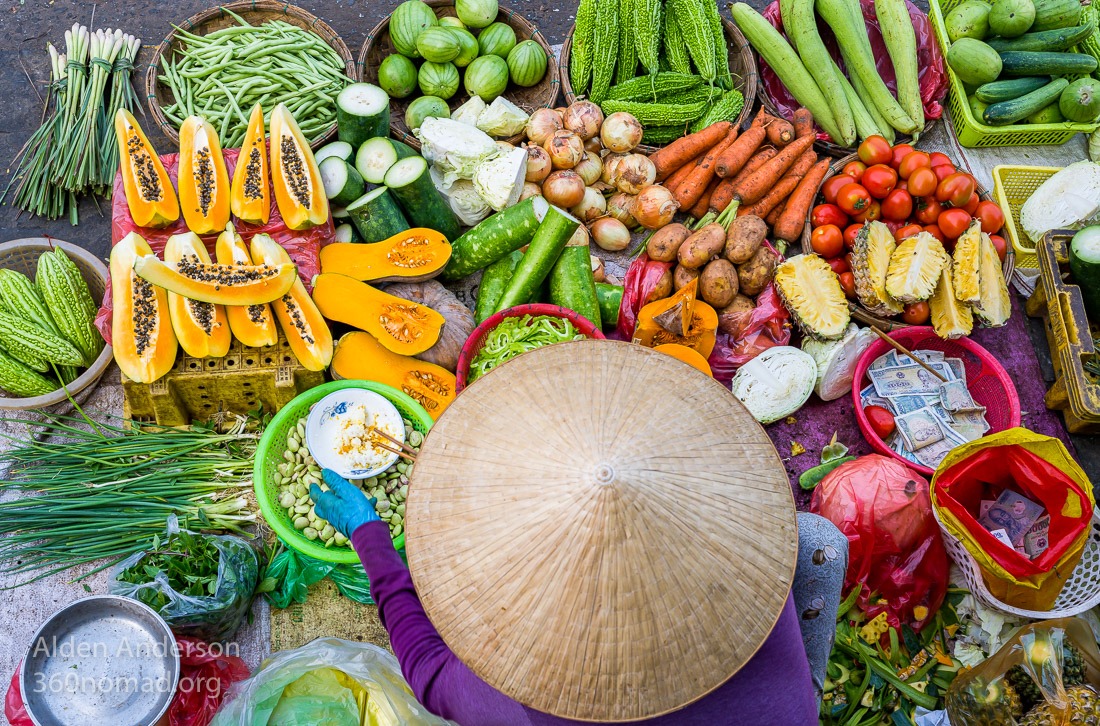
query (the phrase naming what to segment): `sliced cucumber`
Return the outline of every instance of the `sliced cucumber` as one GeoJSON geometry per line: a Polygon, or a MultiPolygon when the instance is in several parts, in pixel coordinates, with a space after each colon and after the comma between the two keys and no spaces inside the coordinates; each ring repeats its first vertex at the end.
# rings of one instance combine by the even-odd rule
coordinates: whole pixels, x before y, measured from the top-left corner
{"type": "Polygon", "coordinates": [[[355,83],[347,86],[339,94],[336,99],[338,139],[348,143],[353,147],[358,147],[372,137],[383,136],[389,133],[390,113],[390,102],[388,94],[380,87],[367,83],[355,83]]]}
{"type": "Polygon", "coordinates": [[[350,162],[354,154],[354,149],[349,142],[342,141],[334,141],[324,146],[320,149],[314,152],[315,161],[319,164],[326,159],[332,157],[338,157],[346,161],[350,162]]]}
{"type": "Polygon", "coordinates": [[[385,184],[391,191],[414,226],[433,229],[443,234],[449,241],[457,239],[460,234],[460,227],[448,203],[437,190],[430,177],[427,161],[419,156],[411,156],[395,163],[385,175],[385,184]]]}
{"type": "Polygon", "coordinates": [[[441,280],[454,282],[489,266],[529,243],[546,215],[550,206],[543,196],[532,196],[511,207],[490,216],[453,241],[451,257],[441,276],[441,280]]]}
{"type": "Polygon", "coordinates": [[[1089,226],[1077,232],[1070,243],[1069,265],[1073,282],[1080,287],[1087,313],[1090,319],[1100,319],[1100,226],[1089,226]]]}
{"type": "MultiPolygon", "coordinates": [[[[497,312],[527,302],[537,291],[550,274],[566,245],[580,224],[578,220],[563,210],[551,205],[548,212],[536,231],[527,250],[518,265],[496,308],[497,312]]],[[[594,282],[592,292],[594,298],[595,293],[594,282]]],[[[589,265],[586,256],[585,265],[589,265]]],[[[587,250],[583,253],[587,256],[587,250]]]]}
{"type": "Polygon", "coordinates": [[[347,243],[356,242],[355,237],[358,236],[354,226],[349,223],[339,225],[335,229],[334,240],[338,243],[347,243]]]}
{"type": "Polygon", "coordinates": [[[347,210],[356,228],[366,243],[380,242],[408,229],[409,225],[403,214],[386,187],[382,186],[367,193],[348,206],[347,210]]]}
{"type": "Polygon", "coordinates": [[[362,177],[368,182],[375,184],[382,184],[387,171],[399,160],[417,155],[414,149],[399,141],[392,140],[383,136],[379,136],[368,140],[359,147],[355,157],[355,166],[362,177]]]}
{"type": "Polygon", "coordinates": [[[366,187],[363,179],[356,169],[343,159],[336,157],[329,157],[322,162],[319,167],[323,184],[327,198],[337,205],[345,205],[356,200],[364,194],[366,187]]]}
{"type": "Polygon", "coordinates": [[[334,221],[343,220],[350,220],[350,216],[345,207],[337,206],[330,206],[330,215],[334,221]]]}

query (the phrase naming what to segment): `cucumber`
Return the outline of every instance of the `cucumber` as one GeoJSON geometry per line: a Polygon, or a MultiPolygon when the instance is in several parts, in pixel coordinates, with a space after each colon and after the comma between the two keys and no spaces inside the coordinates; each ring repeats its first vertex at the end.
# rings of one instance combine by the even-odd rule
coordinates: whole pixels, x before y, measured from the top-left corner
{"type": "MultiPolygon", "coordinates": [[[[496,312],[527,302],[548,276],[567,243],[580,224],[579,220],[560,209],[551,205],[545,217],[535,233],[528,248],[497,305],[496,312]]],[[[584,265],[588,267],[588,252],[584,250],[584,265]]]]}
{"type": "Polygon", "coordinates": [[[351,219],[345,207],[337,206],[330,206],[330,215],[335,222],[342,221],[340,220],[347,221],[351,219]]]}
{"type": "Polygon", "coordinates": [[[1007,51],[1000,54],[1002,59],[1002,73],[1004,77],[1015,77],[1045,75],[1083,75],[1092,73],[1097,67],[1097,59],[1091,55],[1080,53],[1007,51]]]}
{"type": "Polygon", "coordinates": [[[1016,99],[992,104],[984,110],[983,119],[988,125],[1002,125],[1011,124],[1023,119],[1041,110],[1058,99],[1062,92],[1070,83],[1064,78],[1059,78],[1052,81],[1041,88],[1016,99]]]}
{"type": "Polygon", "coordinates": [[[314,153],[315,161],[319,164],[326,159],[332,157],[338,157],[350,163],[354,154],[354,149],[349,142],[342,141],[334,141],[324,146],[314,153]]]}
{"type": "Polygon", "coordinates": [[[365,181],[375,184],[382,184],[386,173],[393,164],[402,159],[417,155],[414,149],[401,142],[381,136],[370,139],[360,146],[355,156],[355,166],[365,181]]]}
{"type": "Polygon", "coordinates": [[[613,285],[609,283],[596,283],[596,289],[600,310],[601,320],[604,328],[614,328],[617,324],[618,317],[623,295],[623,286],[613,285]]]}
{"type": "Polygon", "coordinates": [[[367,83],[354,83],[345,87],[336,97],[336,110],[338,138],[356,148],[372,137],[383,136],[389,134],[390,114],[389,95],[380,87],[367,83]]]}
{"type": "Polygon", "coordinates": [[[976,90],[974,95],[984,103],[995,103],[1015,99],[1039,89],[1048,84],[1052,79],[1048,76],[1038,76],[1034,77],[1024,77],[1001,81],[996,81],[979,86],[976,90]]]}
{"type": "Polygon", "coordinates": [[[407,216],[418,227],[426,227],[440,232],[449,240],[456,240],[460,234],[459,225],[449,205],[436,188],[430,177],[427,161],[419,156],[411,156],[395,163],[385,174],[385,183],[390,189],[407,216]]]}
{"type": "Polygon", "coordinates": [[[364,194],[366,190],[363,178],[356,169],[343,159],[334,156],[325,159],[319,166],[320,173],[326,196],[330,201],[337,205],[345,205],[356,200],[364,194]]]}
{"type": "Polygon", "coordinates": [[[335,229],[335,234],[334,238],[335,242],[352,243],[362,242],[363,240],[354,225],[350,223],[339,224],[335,229]]]}
{"type": "Polygon", "coordinates": [[[542,196],[533,196],[484,220],[453,242],[451,258],[440,276],[442,281],[454,282],[487,267],[529,243],[548,211],[549,205],[542,196]]]}
{"type": "Polygon", "coordinates": [[[353,223],[366,243],[379,242],[411,228],[386,186],[381,186],[367,193],[349,205],[347,209],[353,223]]]}
{"type": "Polygon", "coordinates": [[[1075,234],[1070,243],[1069,264],[1072,281],[1080,287],[1088,318],[1092,320],[1100,319],[1100,226],[1090,226],[1082,229],[1075,234]]]}
{"type": "Polygon", "coordinates": [[[573,310],[593,323],[597,329],[602,328],[601,313],[590,260],[589,244],[567,244],[560,254],[549,275],[551,303],[563,307],[573,310]]]}
{"type": "Polygon", "coordinates": [[[495,312],[496,306],[524,254],[517,250],[485,268],[479,287],[475,312],[475,323],[480,324],[495,312]]]}
{"type": "Polygon", "coordinates": [[[1075,26],[1079,23],[1082,11],[1082,5],[1080,0],[1035,0],[1033,4],[1035,8],[1035,17],[1030,30],[1034,32],[1051,30],[1075,26]]]}
{"type": "Polygon", "coordinates": [[[1011,51],[1034,51],[1053,52],[1066,51],[1086,39],[1096,31],[1096,23],[1093,19],[1086,23],[1078,26],[1026,33],[1016,38],[992,38],[986,42],[998,52],[1011,51]]]}

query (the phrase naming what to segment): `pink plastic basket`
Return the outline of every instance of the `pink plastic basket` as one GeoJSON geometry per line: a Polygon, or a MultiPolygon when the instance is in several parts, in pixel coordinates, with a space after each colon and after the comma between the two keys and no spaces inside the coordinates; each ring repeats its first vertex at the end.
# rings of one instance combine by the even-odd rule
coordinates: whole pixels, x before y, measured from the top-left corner
{"type": "Polygon", "coordinates": [[[457,363],[456,382],[456,392],[461,392],[466,386],[471,362],[481,349],[488,333],[507,317],[521,317],[525,315],[558,317],[571,321],[578,331],[591,339],[604,339],[605,337],[594,323],[570,309],[555,305],[535,303],[516,306],[496,313],[480,324],[472,333],[463,346],[457,363]]]}
{"type": "MultiPolygon", "coordinates": [[[[968,338],[945,340],[938,337],[931,327],[908,327],[889,332],[890,337],[910,350],[934,350],[943,352],[947,356],[961,359],[964,364],[968,388],[975,401],[987,409],[985,415],[992,433],[1019,426],[1021,421],[1021,409],[1017,392],[1006,371],[988,351],[968,338]]],[[[923,475],[931,476],[935,470],[906,460],[892,451],[873,430],[861,406],[860,391],[871,382],[866,375],[867,370],[876,359],[892,349],[886,342],[877,339],[862,355],[857,365],[853,379],[852,397],[860,430],[873,449],[878,453],[895,458],[923,475]]]]}

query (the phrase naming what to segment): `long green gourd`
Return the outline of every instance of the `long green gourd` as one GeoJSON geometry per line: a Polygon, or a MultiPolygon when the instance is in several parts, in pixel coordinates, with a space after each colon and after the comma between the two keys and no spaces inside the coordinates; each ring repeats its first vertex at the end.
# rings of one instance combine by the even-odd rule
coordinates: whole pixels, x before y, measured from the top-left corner
{"type": "Polygon", "coordinates": [[[616,69],[614,81],[619,84],[635,77],[638,61],[634,35],[636,31],[633,21],[635,17],[635,4],[641,0],[619,0],[619,12],[618,65],[616,69]]]}
{"type": "Polygon", "coordinates": [[[702,2],[711,2],[715,0],[670,0],[669,7],[678,17],[678,27],[692,61],[698,69],[701,76],[712,84],[717,80],[716,51],[715,40],[702,2]]]}
{"type": "Polygon", "coordinates": [[[892,145],[896,138],[895,130],[889,123],[876,105],[869,100],[869,96],[857,75],[853,74],[849,77],[850,83],[856,93],[867,111],[874,120],[879,133],[892,145]]]}
{"type": "Polygon", "coordinates": [[[709,0],[704,0],[703,4],[712,37],[714,41],[716,72],[716,81],[722,89],[729,90],[733,88],[733,80],[729,65],[729,52],[722,20],[717,3],[709,0]]]}
{"type": "Polygon", "coordinates": [[[606,98],[618,60],[619,18],[619,0],[600,0],[597,6],[596,19],[592,48],[592,84],[589,96],[594,103],[600,103],[606,98]]]}
{"type": "Polygon", "coordinates": [[[672,71],[683,74],[692,74],[693,72],[686,46],[683,39],[675,13],[666,11],[665,18],[665,25],[663,43],[664,55],[672,71]]]}
{"type": "Polygon", "coordinates": [[[843,88],[834,71],[832,59],[818,32],[814,10],[814,0],[786,0],[780,4],[787,7],[788,15],[782,15],[783,27],[807,70],[816,82],[828,103],[841,137],[834,137],[834,142],[845,147],[851,146],[855,143],[857,131],[852,111],[843,88]]]}
{"type": "Polygon", "coordinates": [[[912,137],[915,142],[924,125],[924,109],[920,91],[918,72],[917,51],[915,33],[905,0],[875,0],[875,8],[883,38],[896,75],[898,101],[907,114],[918,125],[912,137]]]}
{"type": "Polygon", "coordinates": [[[634,14],[634,41],[638,60],[644,66],[651,76],[657,76],[659,69],[659,53],[661,45],[661,33],[662,5],[661,0],[633,0],[634,14]]]}
{"type": "Polygon", "coordinates": [[[870,113],[849,81],[834,61],[830,57],[830,66],[835,74],[847,100],[859,138],[864,139],[871,135],[882,134],[874,118],[870,113]]]}
{"type": "Polygon", "coordinates": [[[592,45],[596,20],[597,0],[580,0],[576,16],[572,41],[570,64],[570,80],[573,91],[578,95],[583,94],[587,91],[592,74],[592,45]]]}

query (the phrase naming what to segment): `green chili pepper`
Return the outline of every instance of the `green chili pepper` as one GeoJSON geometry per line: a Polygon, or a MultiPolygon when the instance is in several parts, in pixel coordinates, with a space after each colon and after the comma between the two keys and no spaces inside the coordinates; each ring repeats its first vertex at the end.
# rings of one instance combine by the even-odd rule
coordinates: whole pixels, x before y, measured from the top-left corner
{"type": "Polygon", "coordinates": [[[825,476],[842,464],[855,459],[857,457],[849,456],[845,456],[811,468],[801,474],[799,478],[800,487],[804,490],[812,490],[822,481],[825,476]]]}

